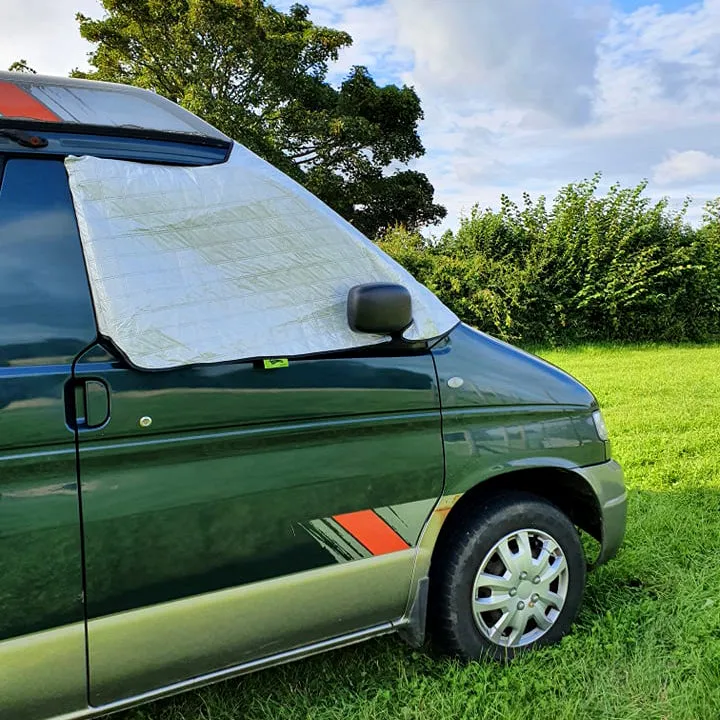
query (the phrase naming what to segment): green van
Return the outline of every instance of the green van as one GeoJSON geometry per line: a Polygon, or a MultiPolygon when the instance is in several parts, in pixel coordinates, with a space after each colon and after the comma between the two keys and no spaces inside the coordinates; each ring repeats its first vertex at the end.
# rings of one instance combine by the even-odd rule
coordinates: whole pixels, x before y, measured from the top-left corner
{"type": "MultiPolygon", "coordinates": [[[[166,166],[198,167],[225,163],[232,141],[184,110],[144,90],[96,83],[0,72],[0,704],[0,717],[15,720],[64,720],[93,717],[223,679],[393,632],[418,647],[429,637],[438,649],[467,659],[511,657],[529,648],[554,642],[568,632],[581,604],[587,566],[603,563],[617,552],[625,531],[626,491],[596,399],[578,381],[539,359],[461,324],[433,340],[382,343],[342,352],[194,365],[162,371],[140,371],[99,331],[66,166],[67,156],[87,156],[166,166]],[[600,541],[599,557],[586,561],[578,529],[600,541]]],[[[390,331],[407,325],[407,299],[399,287],[367,287],[348,302],[348,322],[361,332],[390,331]]]]}

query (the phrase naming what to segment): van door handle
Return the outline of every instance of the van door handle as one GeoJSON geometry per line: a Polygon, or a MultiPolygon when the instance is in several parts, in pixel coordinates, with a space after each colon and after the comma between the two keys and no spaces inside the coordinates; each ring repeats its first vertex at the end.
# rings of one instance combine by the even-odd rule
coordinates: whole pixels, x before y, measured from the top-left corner
{"type": "Polygon", "coordinates": [[[66,421],[71,428],[79,430],[95,430],[105,425],[110,418],[110,395],[109,388],[103,380],[96,378],[77,378],[68,382],[65,387],[66,421]]]}

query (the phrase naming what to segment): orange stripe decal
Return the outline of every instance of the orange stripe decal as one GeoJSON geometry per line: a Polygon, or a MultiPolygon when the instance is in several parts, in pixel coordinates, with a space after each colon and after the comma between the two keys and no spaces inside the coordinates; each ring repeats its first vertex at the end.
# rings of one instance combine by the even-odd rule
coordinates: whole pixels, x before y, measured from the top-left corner
{"type": "Polygon", "coordinates": [[[411,546],[371,509],[357,512],[334,516],[333,519],[365,547],[373,555],[380,555],[408,549],[411,546]]]}
{"type": "Polygon", "coordinates": [[[8,117],[21,118],[52,122],[58,122],[62,119],[30,94],[13,84],[8,82],[0,81],[0,115],[8,117]]]}

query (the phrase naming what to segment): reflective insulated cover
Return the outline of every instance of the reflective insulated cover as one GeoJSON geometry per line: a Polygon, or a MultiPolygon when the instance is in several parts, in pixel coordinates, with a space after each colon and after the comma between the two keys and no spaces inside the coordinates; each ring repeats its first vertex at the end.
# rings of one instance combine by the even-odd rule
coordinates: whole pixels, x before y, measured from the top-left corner
{"type": "Polygon", "coordinates": [[[406,339],[430,339],[448,332],[459,319],[395,261],[304,188],[243,147],[235,143],[228,163],[203,167],[173,167],[85,157],[70,157],[66,161],[100,332],[110,338],[136,368],[149,369],[254,358],[289,357],[354,348],[380,343],[389,338],[353,332],[348,326],[346,305],[349,288],[366,282],[402,283],[411,293],[414,322],[405,333],[406,339]]]}

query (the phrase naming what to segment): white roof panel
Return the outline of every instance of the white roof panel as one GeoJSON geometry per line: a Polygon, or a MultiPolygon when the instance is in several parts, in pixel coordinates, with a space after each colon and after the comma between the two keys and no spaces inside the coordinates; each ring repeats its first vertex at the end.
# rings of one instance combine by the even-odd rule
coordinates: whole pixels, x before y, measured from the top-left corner
{"type": "Polygon", "coordinates": [[[0,72],[0,117],[8,117],[115,127],[128,127],[159,131],[193,134],[225,140],[230,140],[223,133],[173,102],[153,92],[130,86],[96,81],[52,77],[22,73],[0,72]]]}

